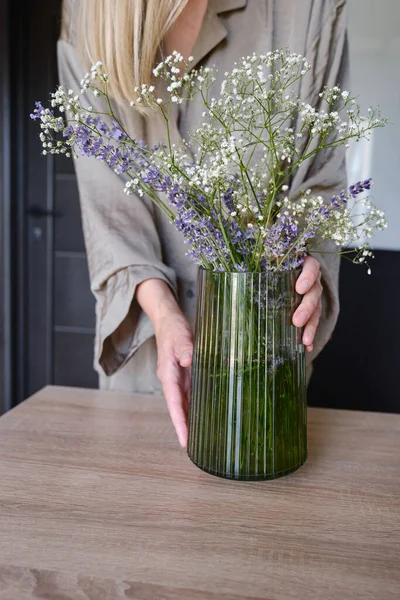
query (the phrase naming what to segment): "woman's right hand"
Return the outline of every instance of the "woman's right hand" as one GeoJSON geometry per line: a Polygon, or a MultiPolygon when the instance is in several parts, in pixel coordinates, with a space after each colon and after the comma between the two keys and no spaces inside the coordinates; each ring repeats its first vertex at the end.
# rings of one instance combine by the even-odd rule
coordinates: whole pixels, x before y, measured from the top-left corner
{"type": "Polygon", "coordinates": [[[157,375],[162,385],[169,412],[181,446],[186,448],[188,433],[188,417],[190,386],[190,368],[192,363],[193,345],[193,338],[191,328],[177,303],[175,298],[169,287],[162,279],[149,279],[141,283],[136,289],[136,297],[140,305],[150,318],[154,326],[158,352],[157,375]]]}

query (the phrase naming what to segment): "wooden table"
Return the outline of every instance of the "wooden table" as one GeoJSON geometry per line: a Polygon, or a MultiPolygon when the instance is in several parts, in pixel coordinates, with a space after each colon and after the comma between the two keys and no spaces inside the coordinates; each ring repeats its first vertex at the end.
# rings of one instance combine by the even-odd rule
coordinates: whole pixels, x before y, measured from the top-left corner
{"type": "Polygon", "coordinates": [[[323,600],[338,599],[387,600],[400,598],[400,415],[309,409],[309,461],[297,472],[276,482],[236,482],[217,479],[197,469],[178,446],[162,398],[75,389],[48,387],[0,419],[0,598],[10,600],[40,599],[55,600],[117,600],[121,598],[140,600],[323,600]]]}

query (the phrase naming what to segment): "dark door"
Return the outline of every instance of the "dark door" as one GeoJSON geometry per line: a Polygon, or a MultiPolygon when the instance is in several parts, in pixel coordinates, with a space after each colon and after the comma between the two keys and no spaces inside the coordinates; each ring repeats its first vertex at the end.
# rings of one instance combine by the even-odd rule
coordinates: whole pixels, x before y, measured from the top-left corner
{"type": "Polygon", "coordinates": [[[23,44],[26,53],[23,67],[25,74],[21,83],[20,98],[22,96],[20,120],[25,138],[25,171],[24,192],[19,200],[23,205],[23,241],[25,262],[24,267],[24,328],[21,352],[25,359],[23,385],[19,393],[19,400],[48,384],[54,384],[93,387],[97,386],[97,377],[92,366],[95,314],[93,297],[90,291],[86,258],[81,225],[78,192],[72,162],[64,157],[42,156],[37,123],[30,121],[29,116],[35,100],[45,101],[57,83],[56,45],[60,26],[61,0],[40,0],[29,10],[29,3],[25,2],[28,12],[24,21],[27,44],[23,44]]]}

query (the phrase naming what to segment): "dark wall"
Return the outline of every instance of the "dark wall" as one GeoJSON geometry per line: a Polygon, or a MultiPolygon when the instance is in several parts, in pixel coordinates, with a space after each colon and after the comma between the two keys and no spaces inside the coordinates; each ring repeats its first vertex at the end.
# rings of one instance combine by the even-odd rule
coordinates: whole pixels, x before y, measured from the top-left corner
{"type": "Polygon", "coordinates": [[[364,267],[342,260],[340,276],[340,292],[341,310],[337,326],[331,340],[314,363],[315,367],[308,394],[309,404],[315,406],[394,412],[400,412],[400,322],[399,318],[400,294],[400,252],[393,251],[375,250],[375,259],[372,263],[372,275],[368,276],[364,267]]]}

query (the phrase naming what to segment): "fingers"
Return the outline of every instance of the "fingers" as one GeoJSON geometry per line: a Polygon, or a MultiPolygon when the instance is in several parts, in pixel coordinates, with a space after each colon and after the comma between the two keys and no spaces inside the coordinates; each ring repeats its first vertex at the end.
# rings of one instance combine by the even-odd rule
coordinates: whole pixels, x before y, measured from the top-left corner
{"type": "Polygon", "coordinates": [[[316,333],[322,309],[322,305],[321,298],[319,298],[316,309],[307,323],[304,330],[303,337],[303,342],[305,346],[307,351],[310,352],[313,350],[313,343],[316,333]]]}
{"type": "Polygon", "coordinates": [[[293,324],[298,328],[304,327],[303,337],[302,340],[308,352],[313,351],[313,344],[322,310],[322,304],[321,299],[323,288],[321,281],[321,276],[320,265],[317,259],[308,255],[304,261],[303,269],[296,283],[296,291],[303,296],[301,303],[293,315],[293,324]]]}
{"type": "Polygon", "coordinates": [[[193,346],[192,344],[186,346],[180,350],[179,351],[178,358],[179,362],[182,367],[187,367],[191,366],[192,362],[193,346]]]}
{"type": "Polygon", "coordinates": [[[309,292],[304,295],[300,305],[295,312],[293,316],[293,324],[297,327],[304,327],[313,315],[316,310],[322,294],[323,288],[319,276],[317,280],[312,287],[309,292]]]}
{"type": "Polygon", "coordinates": [[[317,308],[318,303],[321,297],[323,288],[319,276],[317,280],[312,287],[309,292],[303,296],[302,300],[299,307],[296,310],[293,316],[293,324],[297,327],[303,327],[310,319],[317,308]]]}
{"type": "Polygon", "coordinates": [[[182,448],[187,446],[188,429],[187,422],[190,386],[190,367],[192,363],[193,347],[193,338],[190,326],[182,314],[172,313],[168,318],[164,318],[158,325],[156,329],[156,335],[158,354],[158,362],[157,375],[162,384],[164,394],[170,415],[182,448]]]}
{"type": "Polygon", "coordinates": [[[177,327],[175,331],[172,335],[172,342],[174,349],[175,356],[179,363],[183,367],[187,367],[191,366],[192,362],[193,348],[193,336],[189,326],[186,321],[182,324],[177,322],[177,327]]]}
{"type": "Polygon", "coordinates": [[[308,292],[312,287],[316,281],[320,272],[320,265],[317,259],[311,256],[306,256],[303,264],[303,268],[301,273],[296,283],[296,291],[300,294],[304,294],[308,292]]]}
{"type": "Polygon", "coordinates": [[[172,422],[176,431],[180,445],[184,448],[187,446],[188,429],[187,422],[187,406],[188,406],[186,394],[183,388],[180,375],[180,369],[179,365],[170,361],[164,373],[160,373],[159,377],[163,386],[163,390],[165,398],[172,422]]]}

